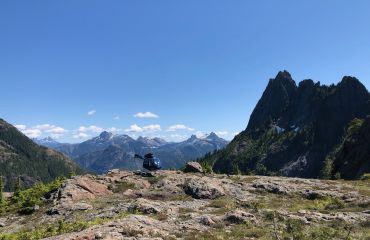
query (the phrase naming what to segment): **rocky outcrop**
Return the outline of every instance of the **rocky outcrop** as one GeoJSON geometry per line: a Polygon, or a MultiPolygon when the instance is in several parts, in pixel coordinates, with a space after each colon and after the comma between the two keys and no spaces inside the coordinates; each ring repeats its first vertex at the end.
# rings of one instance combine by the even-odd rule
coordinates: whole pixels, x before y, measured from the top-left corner
{"type": "Polygon", "coordinates": [[[240,235],[231,235],[255,229],[259,237],[270,239],[275,220],[281,229],[287,229],[292,220],[297,221],[303,227],[315,229],[321,226],[334,226],[341,224],[358,227],[350,233],[353,239],[360,239],[359,234],[365,232],[364,226],[370,221],[370,216],[367,210],[370,203],[369,188],[366,182],[325,181],[321,180],[277,177],[249,176],[203,175],[178,171],[156,171],[149,175],[136,172],[120,171],[115,169],[105,175],[97,176],[87,175],[74,177],[66,181],[57,191],[50,193],[45,206],[43,206],[32,215],[22,216],[11,214],[2,216],[0,220],[0,231],[5,233],[45,227],[56,228],[66,226],[63,234],[56,236],[49,236],[49,240],[104,239],[201,239],[211,235],[214,238],[222,231],[228,234],[226,239],[241,239],[240,235]],[[71,233],[65,229],[74,229],[71,233]]]}
{"type": "Polygon", "coordinates": [[[202,173],[204,172],[202,166],[197,162],[189,162],[185,165],[184,172],[187,173],[202,173]]]}
{"type": "Polygon", "coordinates": [[[77,211],[75,210],[83,211],[88,210],[94,208],[84,201],[92,200],[99,197],[108,196],[112,194],[112,191],[109,190],[107,185],[97,181],[96,177],[89,175],[85,175],[87,176],[75,177],[66,181],[58,190],[51,194],[49,201],[53,201],[53,206],[47,211],[49,215],[60,214],[64,214],[68,211],[77,211]]]}

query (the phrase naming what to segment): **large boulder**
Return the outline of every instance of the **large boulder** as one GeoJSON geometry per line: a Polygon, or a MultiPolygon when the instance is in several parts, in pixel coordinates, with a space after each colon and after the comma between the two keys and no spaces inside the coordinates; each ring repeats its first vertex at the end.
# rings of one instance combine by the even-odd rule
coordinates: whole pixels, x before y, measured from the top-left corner
{"type": "Polygon", "coordinates": [[[217,180],[213,178],[211,182],[209,178],[205,179],[206,178],[190,178],[185,182],[184,186],[184,190],[186,194],[192,196],[193,198],[200,199],[214,199],[221,196],[224,196],[225,194],[223,187],[216,181],[217,180]]]}
{"type": "Polygon", "coordinates": [[[268,192],[278,194],[287,194],[290,192],[288,188],[285,186],[281,184],[273,182],[262,180],[260,180],[252,184],[252,188],[253,187],[257,189],[262,189],[268,192]]]}
{"type": "Polygon", "coordinates": [[[139,198],[129,206],[128,210],[131,212],[140,212],[146,214],[155,214],[160,212],[161,211],[157,203],[153,201],[152,202],[143,198],[139,198]]]}
{"type": "Polygon", "coordinates": [[[197,162],[188,162],[185,167],[184,172],[187,173],[191,172],[194,173],[202,173],[204,172],[202,166],[197,162]]]}
{"type": "Polygon", "coordinates": [[[225,215],[224,220],[230,223],[237,224],[241,224],[249,222],[256,222],[256,218],[253,214],[245,212],[241,210],[235,210],[231,212],[230,212],[225,215]]]}

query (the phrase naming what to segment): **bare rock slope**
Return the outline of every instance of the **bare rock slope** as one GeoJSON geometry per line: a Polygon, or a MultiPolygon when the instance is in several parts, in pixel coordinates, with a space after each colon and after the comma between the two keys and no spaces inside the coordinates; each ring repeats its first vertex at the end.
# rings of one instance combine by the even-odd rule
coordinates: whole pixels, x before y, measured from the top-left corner
{"type": "Polygon", "coordinates": [[[0,232],[17,234],[22,231],[33,233],[39,231],[40,236],[51,240],[82,239],[350,239],[369,239],[370,213],[370,187],[368,181],[333,181],[276,177],[248,176],[207,175],[200,173],[185,173],[178,171],[160,171],[146,175],[125,171],[113,170],[105,175],[95,176],[91,175],[77,176],[65,181],[59,189],[46,197],[47,204],[31,215],[25,216],[14,214],[5,215],[0,220],[2,226],[0,232]]]}

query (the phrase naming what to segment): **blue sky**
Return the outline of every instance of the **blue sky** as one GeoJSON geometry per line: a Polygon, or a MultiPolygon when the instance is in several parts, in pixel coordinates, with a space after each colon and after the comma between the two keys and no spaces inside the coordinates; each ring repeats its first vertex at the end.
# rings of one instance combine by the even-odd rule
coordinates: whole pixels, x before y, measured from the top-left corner
{"type": "Polygon", "coordinates": [[[370,89],[370,1],[315,0],[305,1],[269,1],[221,0],[96,1],[91,0],[35,1],[1,0],[0,7],[0,117],[16,125],[30,136],[44,137],[51,135],[65,142],[79,142],[98,134],[103,128],[133,135],[162,136],[169,140],[178,141],[195,133],[219,132],[226,140],[246,127],[250,114],[261,95],[269,79],[275,76],[279,70],[289,70],[296,81],[310,78],[325,84],[336,83],[345,75],[355,75],[370,89]]]}

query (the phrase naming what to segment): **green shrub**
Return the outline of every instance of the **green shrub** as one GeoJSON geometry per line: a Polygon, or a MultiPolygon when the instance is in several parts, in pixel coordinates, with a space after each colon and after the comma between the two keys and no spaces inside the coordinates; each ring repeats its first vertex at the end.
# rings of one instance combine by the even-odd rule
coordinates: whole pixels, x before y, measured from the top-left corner
{"type": "Polygon", "coordinates": [[[54,191],[58,189],[65,180],[65,177],[60,177],[51,182],[47,184],[39,183],[28,189],[24,190],[20,190],[20,187],[16,187],[16,191],[8,202],[2,204],[2,210],[6,209],[18,212],[22,214],[30,214],[34,212],[36,208],[36,206],[40,206],[44,204],[43,197],[49,193],[54,191]]]}
{"type": "Polygon", "coordinates": [[[369,181],[370,179],[370,173],[366,173],[362,175],[360,179],[364,181],[369,181]]]}
{"type": "Polygon", "coordinates": [[[261,163],[257,163],[256,167],[255,172],[257,175],[267,175],[268,172],[266,166],[265,166],[261,163]]]}
{"type": "Polygon", "coordinates": [[[304,232],[304,224],[301,220],[295,219],[288,219],[285,225],[285,234],[287,238],[291,235],[292,239],[305,239],[304,232]]]}
{"type": "Polygon", "coordinates": [[[92,226],[99,225],[105,222],[107,220],[100,218],[95,219],[95,220],[87,222],[82,221],[70,223],[62,220],[58,221],[58,223],[53,225],[39,226],[34,229],[30,231],[23,231],[15,233],[0,234],[0,240],[27,240],[40,239],[54,236],[66,233],[73,232],[78,232],[92,226]]]}
{"type": "Polygon", "coordinates": [[[328,156],[330,157],[327,157],[324,163],[324,165],[321,171],[321,177],[324,179],[330,179],[332,178],[333,164],[332,156],[328,156]]]}
{"type": "Polygon", "coordinates": [[[252,209],[254,212],[258,212],[266,207],[264,202],[256,200],[257,201],[250,201],[243,204],[243,207],[252,209]]]}
{"type": "Polygon", "coordinates": [[[335,173],[333,178],[336,180],[337,180],[341,179],[341,175],[338,171],[337,173],[335,173]]]}
{"type": "Polygon", "coordinates": [[[356,118],[354,119],[350,122],[350,123],[348,127],[348,130],[347,131],[349,135],[351,135],[356,132],[357,132],[358,129],[360,129],[364,122],[364,119],[360,119],[356,118]]]}
{"type": "Polygon", "coordinates": [[[213,173],[212,167],[210,163],[206,162],[200,162],[201,166],[202,166],[203,170],[206,174],[210,174],[213,173]]]}

